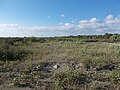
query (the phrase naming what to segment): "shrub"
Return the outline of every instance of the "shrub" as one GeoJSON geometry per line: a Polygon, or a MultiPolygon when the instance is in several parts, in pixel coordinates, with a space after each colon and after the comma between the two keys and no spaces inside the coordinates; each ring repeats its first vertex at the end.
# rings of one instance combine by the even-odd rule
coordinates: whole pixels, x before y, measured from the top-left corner
{"type": "Polygon", "coordinates": [[[3,60],[8,60],[12,61],[16,60],[20,60],[28,54],[28,52],[22,49],[16,48],[12,48],[12,49],[1,51],[0,52],[0,56],[1,58],[0,59],[3,60]]]}
{"type": "Polygon", "coordinates": [[[0,45],[0,60],[5,61],[6,60],[7,61],[11,61],[20,60],[24,58],[29,52],[29,51],[24,49],[23,47],[17,46],[12,46],[12,45],[8,43],[4,43],[0,45]]]}

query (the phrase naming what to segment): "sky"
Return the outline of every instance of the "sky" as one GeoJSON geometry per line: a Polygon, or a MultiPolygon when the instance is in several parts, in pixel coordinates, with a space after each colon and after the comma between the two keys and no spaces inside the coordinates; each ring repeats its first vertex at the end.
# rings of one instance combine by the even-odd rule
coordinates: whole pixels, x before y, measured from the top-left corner
{"type": "Polygon", "coordinates": [[[93,35],[97,34],[114,33],[120,33],[120,0],[0,0],[0,37],[22,37],[27,36],[46,37],[60,36],[79,35],[93,35]]]}

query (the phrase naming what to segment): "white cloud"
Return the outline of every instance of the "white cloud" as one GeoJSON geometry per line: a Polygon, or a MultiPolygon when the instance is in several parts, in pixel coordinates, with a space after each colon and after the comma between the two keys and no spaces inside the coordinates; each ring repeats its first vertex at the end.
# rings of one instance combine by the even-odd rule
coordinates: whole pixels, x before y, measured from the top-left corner
{"type": "Polygon", "coordinates": [[[113,33],[120,33],[120,18],[119,16],[114,18],[113,17],[112,15],[108,15],[104,20],[100,20],[96,18],[92,18],[89,20],[80,20],[79,23],[75,24],[77,23],[68,23],[70,22],[63,24],[61,21],[58,26],[30,26],[32,27],[28,26],[24,26],[16,24],[0,24],[0,36],[53,36],[70,35],[87,34],[96,34],[113,33]]]}
{"type": "Polygon", "coordinates": [[[65,17],[65,15],[63,14],[61,14],[60,17],[65,17]]]}
{"type": "Polygon", "coordinates": [[[94,18],[90,19],[90,22],[93,23],[98,23],[100,21],[98,19],[94,18]]]}
{"type": "Polygon", "coordinates": [[[86,24],[90,22],[86,20],[82,20],[78,22],[81,24],[86,24]]]}
{"type": "Polygon", "coordinates": [[[113,24],[111,25],[116,24],[120,24],[120,17],[119,16],[115,18],[114,19],[112,15],[108,15],[105,19],[105,23],[109,25],[113,24]]]}
{"type": "Polygon", "coordinates": [[[105,19],[100,21],[101,20],[94,18],[89,19],[91,20],[83,20],[79,21],[79,31],[81,28],[84,32],[84,30],[88,33],[92,32],[92,34],[98,33],[97,34],[109,32],[107,33],[120,33],[120,20],[119,16],[115,18],[114,19],[113,15],[108,15],[105,19]]]}
{"type": "Polygon", "coordinates": [[[13,28],[18,27],[18,24],[0,24],[0,28],[7,28],[5,27],[13,28]]]}
{"type": "Polygon", "coordinates": [[[113,15],[108,15],[105,19],[105,21],[108,21],[113,20],[113,15]]]}
{"type": "Polygon", "coordinates": [[[69,23],[65,23],[65,26],[69,26],[71,24],[69,23]]]}

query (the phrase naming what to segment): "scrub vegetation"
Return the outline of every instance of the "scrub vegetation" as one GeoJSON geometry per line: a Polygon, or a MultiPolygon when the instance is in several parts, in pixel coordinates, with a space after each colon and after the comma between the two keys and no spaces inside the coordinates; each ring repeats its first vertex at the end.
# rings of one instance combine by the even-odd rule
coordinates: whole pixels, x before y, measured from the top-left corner
{"type": "Polygon", "coordinates": [[[36,37],[12,38],[0,38],[0,88],[3,90],[7,90],[7,88],[15,88],[15,90],[19,90],[28,88],[31,90],[119,90],[120,88],[120,35],[118,34],[110,34],[106,33],[105,35],[84,35],[74,36],[54,37],[50,37],[40,38],[36,37]]]}

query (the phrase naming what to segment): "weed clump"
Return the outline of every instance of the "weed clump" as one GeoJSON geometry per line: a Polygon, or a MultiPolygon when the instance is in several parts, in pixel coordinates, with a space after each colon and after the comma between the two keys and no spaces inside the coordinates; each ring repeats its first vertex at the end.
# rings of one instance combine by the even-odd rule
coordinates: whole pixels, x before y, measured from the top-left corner
{"type": "Polygon", "coordinates": [[[86,84],[88,82],[86,74],[75,71],[68,71],[66,72],[58,73],[53,75],[53,77],[55,81],[55,86],[56,90],[59,90],[64,89],[70,87],[72,87],[74,85],[79,85],[86,84]]]}
{"type": "Polygon", "coordinates": [[[29,50],[25,50],[27,49],[23,46],[15,46],[10,43],[7,41],[0,44],[0,60],[3,61],[12,61],[21,60],[31,52],[29,50]]]}
{"type": "Polygon", "coordinates": [[[117,84],[120,84],[120,70],[114,70],[113,72],[112,70],[111,77],[111,81],[112,81],[117,84]]]}

